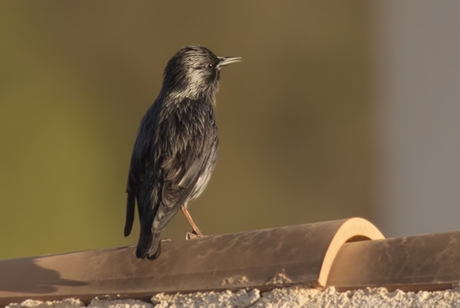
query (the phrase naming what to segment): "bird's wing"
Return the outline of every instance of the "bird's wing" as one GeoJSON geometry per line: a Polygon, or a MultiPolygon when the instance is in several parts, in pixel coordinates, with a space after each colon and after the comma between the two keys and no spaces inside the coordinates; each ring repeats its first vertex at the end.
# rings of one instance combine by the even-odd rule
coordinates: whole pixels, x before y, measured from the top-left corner
{"type": "MultiPolygon", "coordinates": [[[[141,121],[139,126],[135,143],[133,149],[129,171],[126,192],[128,193],[125,225],[124,234],[127,237],[130,233],[132,228],[134,217],[136,198],[141,185],[145,179],[146,170],[150,163],[152,145],[154,142],[154,134],[158,122],[159,110],[161,107],[159,103],[155,102],[148,110],[141,121]]],[[[140,205],[138,200],[139,215],[142,216],[143,206],[140,205]]]]}
{"type": "MultiPolygon", "coordinates": [[[[155,150],[160,171],[162,185],[160,194],[158,194],[159,200],[153,200],[153,204],[159,204],[155,217],[158,222],[153,224],[152,229],[162,230],[183,204],[193,197],[200,188],[199,183],[201,177],[206,176],[206,172],[212,172],[217,154],[218,138],[214,120],[213,107],[209,104],[193,101],[182,101],[181,105],[183,109],[169,118],[164,124],[160,122],[158,133],[158,143],[155,150]],[[190,118],[195,111],[187,110],[187,105],[196,108],[197,104],[204,109],[199,112],[210,121],[197,121],[195,117],[190,118]]],[[[152,194],[153,198],[158,197],[152,194]]]]}

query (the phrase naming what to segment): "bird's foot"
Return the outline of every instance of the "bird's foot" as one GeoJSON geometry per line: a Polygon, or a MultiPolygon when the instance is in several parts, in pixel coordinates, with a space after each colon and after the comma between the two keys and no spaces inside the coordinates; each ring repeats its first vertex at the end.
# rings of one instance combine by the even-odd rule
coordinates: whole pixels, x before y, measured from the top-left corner
{"type": "Polygon", "coordinates": [[[161,243],[170,242],[173,240],[169,238],[163,238],[165,239],[161,239],[161,243]]]}
{"type": "Polygon", "coordinates": [[[194,231],[190,232],[187,232],[185,238],[187,239],[185,240],[190,240],[206,237],[205,235],[204,235],[200,232],[199,234],[194,231]]]}

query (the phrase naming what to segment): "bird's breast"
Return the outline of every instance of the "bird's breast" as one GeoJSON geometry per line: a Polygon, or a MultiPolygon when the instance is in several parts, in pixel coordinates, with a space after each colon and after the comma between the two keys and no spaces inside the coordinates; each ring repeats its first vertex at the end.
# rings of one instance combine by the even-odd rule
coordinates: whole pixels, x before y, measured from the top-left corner
{"type": "Polygon", "coordinates": [[[214,109],[211,103],[202,101],[185,99],[180,101],[173,102],[169,104],[165,104],[161,112],[159,127],[157,137],[157,145],[161,147],[168,153],[173,153],[182,152],[186,150],[199,152],[204,147],[210,147],[217,146],[218,140],[218,133],[214,113],[214,109]]]}

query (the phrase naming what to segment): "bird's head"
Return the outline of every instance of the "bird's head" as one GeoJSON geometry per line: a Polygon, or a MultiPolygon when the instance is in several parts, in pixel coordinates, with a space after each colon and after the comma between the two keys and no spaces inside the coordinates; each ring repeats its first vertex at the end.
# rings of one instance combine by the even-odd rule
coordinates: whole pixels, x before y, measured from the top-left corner
{"type": "Polygon", "coordinates": [[[220,76],[220,69],[229,64],[241,61],[241,57],[219,57],[205,47],[195,45],[191,45],[183,48],[175,55],[171,59],[166,66],[164,74],[163,90],[162,91],[172,95],[186,97],[195,99],[203,97],[213,97],[218,89],[218,83],[220,76]]]}

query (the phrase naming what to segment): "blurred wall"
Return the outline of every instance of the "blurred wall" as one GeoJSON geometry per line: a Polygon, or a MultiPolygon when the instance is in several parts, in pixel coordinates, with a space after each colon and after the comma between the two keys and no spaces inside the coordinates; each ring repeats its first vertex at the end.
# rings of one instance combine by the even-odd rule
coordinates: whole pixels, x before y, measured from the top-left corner
{"type": "Polygon", "coordinates": [[[375,37],[372,44],[374,57],[373,66],[373,123],[375,135],[373,148],[375,152],[375,191],[376,209],[374,220],[387,236],[437,232],[460,229],[460,163],[460,59],[460,1],[447,1],[435,2],[423,0],[421,1],[395,1],[373,2],[371,24],[375,37]]]}
{"type": "MultiPolygon", "coordinates": [[[[224,69],[217,101],[217,113],[221,142],[217,168],[204,194],[190,205],[191,212],[203,232],[214,234],[360,216],[371,217],[373,188],[371,112],[371,34],[369,2],[362,1],[325,3],[320,1],[296,2],[266,1],[197,2],[97,1],[43,1],[0,1],[0,217],[0,259],[133,244],[137,242],[138,228],[126,239],[122,236],[125,211],[125,186],[130,155],[139,121],[156,96],[161,86],[163,69],[171,56],[186,44],[196,43],[207,46],[217,54],[243,56],[243,62],[224,69]]],[[[185,219],[179,214],[166,229],[165,236],[180,239],[189,229],[185,219]]]]}

